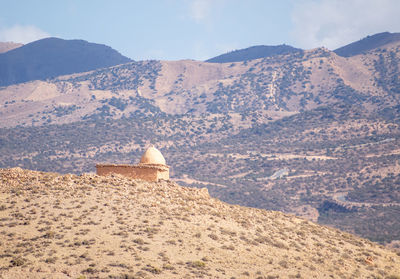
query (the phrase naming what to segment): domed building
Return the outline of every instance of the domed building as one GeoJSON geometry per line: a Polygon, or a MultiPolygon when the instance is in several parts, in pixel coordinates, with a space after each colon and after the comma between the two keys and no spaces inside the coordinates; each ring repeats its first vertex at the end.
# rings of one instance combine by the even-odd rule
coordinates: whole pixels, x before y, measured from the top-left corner
{"type": "Polygon", "coordinates": [[[149,165],[166,165],[166,163],[165,159],[159,150],[154,147],[155,146],[150,146],[141,157],[140,164],[149,165]]]}
{"type": "Polygon", "coordinates": [[[97,164],[96,167],[97,174],[104,176],[112,174],[119,174],[135,179],[139,179],[149,181],[169,180],[169,166],[166,165],[165,159],[159,150],[153,146],[150,146],[145,152],[142,156],[139,165],[115,164],[97,164]]]}

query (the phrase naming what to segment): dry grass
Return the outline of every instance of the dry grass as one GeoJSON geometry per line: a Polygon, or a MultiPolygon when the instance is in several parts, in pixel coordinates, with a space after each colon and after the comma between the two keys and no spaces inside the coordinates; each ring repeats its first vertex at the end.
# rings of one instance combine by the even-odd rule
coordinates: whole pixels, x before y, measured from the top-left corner
{"type": "Polygon", "coordinates": [[[169,181],[154,183],[130,180],[119,176],[112,177],[61,175],[16,169],[0,170],[0,278],[7,278],[279,278],[399,278],[400,256],[369,241],[283,213],[235,206],[210,198],[206,190],[186,188],[169,181]]]}

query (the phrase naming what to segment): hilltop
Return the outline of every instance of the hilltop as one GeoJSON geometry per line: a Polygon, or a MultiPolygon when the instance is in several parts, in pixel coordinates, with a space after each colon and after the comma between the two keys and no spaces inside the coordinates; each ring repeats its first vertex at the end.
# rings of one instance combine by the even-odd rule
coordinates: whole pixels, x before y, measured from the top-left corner
{"type": "Polygon", "coordinates": [[[226,204],[209,196],[207,190],[182,187],[171,181],[154,183],[132,180],[120,176],[102,177],[90,174],[77,175],[36,172],[16,168],[0,170],[0,223],[2,236],[0,243],[0,274],[5,278],[41,278],[51,276],[61,278],[76,278],[80,276],[107,278],[298,278],[378,278],[397,278],[400,267],[400,256],[367,240],[327,227],[323,227],[297,217],[273,211],[262,210],[226,204]]]}
{"type": "Polygon", "coordinates": [[[108,67],[129,62],[130,60],[108,46],[92,43],[82,40],[65,40],[57,38],[45,38],[19,47],[0,54],[0,86],[3,86],[35,80],[43,80],[57,76],[88,71],[100,68],[108,67]]]}

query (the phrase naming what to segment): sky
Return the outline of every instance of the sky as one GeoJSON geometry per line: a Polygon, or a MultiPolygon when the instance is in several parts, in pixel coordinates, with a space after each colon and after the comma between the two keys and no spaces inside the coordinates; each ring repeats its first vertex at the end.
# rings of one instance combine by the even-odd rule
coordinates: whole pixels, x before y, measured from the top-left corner
{"type": "Polygon", "coordinates": [[[332,50],[370,35],[381,32],[400,32],[400,0],[112,0],[0,0],[0,41],[11,41],[25,44],[46,37],[56,37],[64,39],[80,39],[110,46],[129,58],[136,60],[158,59],[163,60],[176,60],[187,59],[204,60],[234,50],[257,45],[274,45],[285,44],[305,49],[324,47],[332,50]]]}

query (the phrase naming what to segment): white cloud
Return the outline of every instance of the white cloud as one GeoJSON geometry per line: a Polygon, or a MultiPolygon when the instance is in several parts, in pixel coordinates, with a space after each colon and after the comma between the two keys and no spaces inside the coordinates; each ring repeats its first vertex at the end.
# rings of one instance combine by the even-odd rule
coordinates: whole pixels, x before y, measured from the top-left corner
{"type": "Polygon", "coordinates": [[[208,15],[211,9],[211,6],[213,1],[211,0],[192,0],[190,4],[190,14],[193,19],[197,22],[200,22],[204,20],[208,15]]]}
{"type": "Polygon", "coordinates": [[[360,39],[366,36],[385,31],[394,32],[400,32],[400,21],[398,15],[400,8],[400,1],[396,0],[298,0],[295,3],[292,13],[292,19],[294,26],[292,33],[296,46],[304,48],[312,48],[324,46],[330,49],[335,49],[360,39]]]}
{"type": "Polygon", "coordinates": [[[11,41],[17,43],[21,43],[25,44],[30,42],[44,38],[49,37],[50,35],[44,31],[32,25],[15,25],[11,27],[0,27],[0,41],[11,41]]]}
{"type": "Polygon", "coordinates": [[[214,18],[218,17],[218,13],[221,12],[226,4],[229,3],[227,0],[186,0],[186,3],[188,3],[189,13],[189,17],[198,23],[207,23],[214,18]]]}

